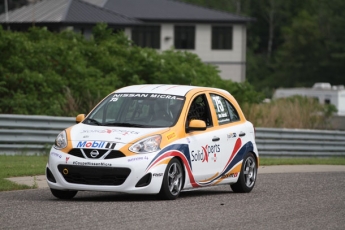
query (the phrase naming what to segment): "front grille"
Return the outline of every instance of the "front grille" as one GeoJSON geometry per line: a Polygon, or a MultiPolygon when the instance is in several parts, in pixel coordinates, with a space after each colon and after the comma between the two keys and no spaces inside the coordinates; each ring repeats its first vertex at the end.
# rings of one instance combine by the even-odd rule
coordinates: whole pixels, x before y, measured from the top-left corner
{"type": "Polygon", "coordinates": [[[116,150],[115,150],[99,149],[86,149],[74,148],[69,151],[68,154],[78,157],[82,158],[86,158],[96,159],[101,158],[105,155],[106,155],[104,159],[111,159],[123,157],[127,156],[125,155],[120,151],[116,150]],[[97,150],[99,154],[95,157],[93,157],[92,158],[91,153],[93,150],[97,150]],[[86,157],[84,156],[85,153],[86,157]],[[84,154],[83,153],[84,151],[84,154]]]}
{"type": "Polygon", "coordinates": [[[112,150],[105,158],[106,159],[112,159],[116,158],[125,157],[125,155],[120,151],[116,150],[112,150]]]}
{"type": "Polygon", "coordinates": [[[66,181],[70,183],[80,184],[95,185],[100,185],[117,186],[123,184],[129,175],[131,171],[129,168],[109,167],[87,166],[65,165],[58,165],[58,170],[63,176],[66,181]]]}
{"type": "Polygon", "coordinates": [[[93,149],[83,149],[84,153],[86,154],[87,158],[100,158],[107,152],[109,151],[107,150],[102,149],[95,150],[98,151],[99,154],[95,157],[92,157],[91,154],[92,151],[96,151],[93,149]]]}
{"type": "Polygon", "coordinates": [[[77,157],[84,158],[85,158],[82,152],[81,153],[81,149],[77,148],[75,148],[71,150],[67,153],[69,154],[77,157]]]}

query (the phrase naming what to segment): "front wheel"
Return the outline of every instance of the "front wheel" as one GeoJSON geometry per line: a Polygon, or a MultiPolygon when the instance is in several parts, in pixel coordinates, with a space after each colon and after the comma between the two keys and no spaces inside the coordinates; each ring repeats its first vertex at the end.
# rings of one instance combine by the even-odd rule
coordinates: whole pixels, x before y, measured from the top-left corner
{"type": "Polygon", "coordinates": [[[78,191],[73,191],[75,190],[69,191],[64,190],[50,189],[52,194],[57,198],[66,200],[71,199],[76,195],[78,191]]]}
{"type": "Polygon", "coordinates": [[[183,172],[182,167],[180,161],[175,158],[173,158],[169,162],[165,171],[162,186],[159,194],[162,199],[171,200],[173,200],[177,198],[181,192],[183,180],[183,172]]]}
{"type": "Polygon", "coordinates": [[[238,180],[235,184],[230,185],[233,192],[238,193],[249,193],[254,187],[256,181],[257,175],[257,166],[255,158],[253,154],[254,153],[247,153],[244,158],[243,161],[242,166],[238,180]]]}

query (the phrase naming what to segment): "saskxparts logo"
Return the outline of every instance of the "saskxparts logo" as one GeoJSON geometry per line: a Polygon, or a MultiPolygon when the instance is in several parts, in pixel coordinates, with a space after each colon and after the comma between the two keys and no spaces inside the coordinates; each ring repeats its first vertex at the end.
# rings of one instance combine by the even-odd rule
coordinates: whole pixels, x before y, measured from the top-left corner
{"type": "Polygon", "coordinates": [[[201,149],[191,151],[191,161],[194,162],[200,161],[203,162],[208,162],[210,157],[215,163],[216,161],[216,154],[220,152],[220,146],[219,144],[215,144],[215,145],[208,146],[210,145],[202,146],[201,149]]]}

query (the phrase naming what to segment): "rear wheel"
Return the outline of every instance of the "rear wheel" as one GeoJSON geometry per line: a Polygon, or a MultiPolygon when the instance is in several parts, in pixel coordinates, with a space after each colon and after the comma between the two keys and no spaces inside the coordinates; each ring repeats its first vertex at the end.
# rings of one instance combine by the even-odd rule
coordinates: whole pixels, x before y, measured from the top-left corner
{"type": "Polygon", "coordinates": [[[163,176],[163,181],[161,189],[159,194],[162,199],[171,200],[173,200],[177,198],[181,192],[183,180],[183,172],[182,167],[180,161],[175,158],[174,158],[172,159],[171,159],[167,167],[163,176]]]}
{"type": "Polygon", "coordinates": [[[73,191],[75,190],[70,191],[64,190],[60,190],[52,189],[52,188],[50,189],[52,194],[57,198],[62,199],[71,199],[76,195],[78,191],[73,191]]]}
{"type": "Polygon", "coordinates": [[[251,191],[254,187],[256,181],[257,175],[257,166],[255,158],[253,154],[254,153],[247,153],[244,158],[243,161],[241,171],[238,180],[235,184],[230,185],[232,190],[236,193],[247,193],[251,191]]]}

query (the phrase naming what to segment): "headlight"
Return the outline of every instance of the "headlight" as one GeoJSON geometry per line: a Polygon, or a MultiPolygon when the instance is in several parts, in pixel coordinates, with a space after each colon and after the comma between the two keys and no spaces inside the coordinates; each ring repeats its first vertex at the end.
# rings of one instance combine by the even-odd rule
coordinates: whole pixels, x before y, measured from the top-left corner
{"type": "Polygon", "coordinates": [[[129,150],[136,153],[144,153],[142,154],[154,152],[160,150],[161,136],[162,135],[155,135],[150,137],[149,137],[137,142],[130,147],[129,150]]]}
{"type": "Polygon", "coordinates": [[[66,132],[64,131],[62,131],[57,137],[55,141],[55,146],[53,146],[57,149],[62,149],[66,147],[67,147],[67,143],[66,132]]]}

